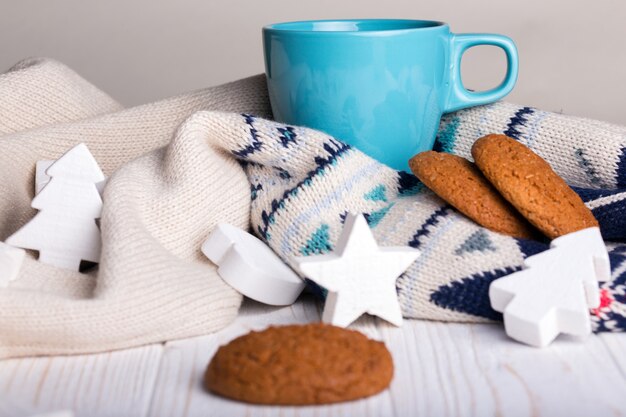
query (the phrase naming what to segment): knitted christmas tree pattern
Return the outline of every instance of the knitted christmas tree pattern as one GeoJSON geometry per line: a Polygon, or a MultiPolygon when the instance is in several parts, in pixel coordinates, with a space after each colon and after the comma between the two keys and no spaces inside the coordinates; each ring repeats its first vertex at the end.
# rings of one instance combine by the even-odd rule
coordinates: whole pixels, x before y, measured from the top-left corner
{"type": "MultiPolygon", "coordinates": [[[[501,315],[490,308],[487,289],[493,280],[520,269],[524,258],[547,249],[549,243],[515,239],[482,228],[460,214],[429,191],[411,174],[392,170],[336,139],[317,131],[281,124],[242,114],[237,122],[241,128],[231,132],[232,153],[240,159],[252,185],[251,219],[253,231],[261,238],[289,265],[296,256],[325,253],[332,250],[342,229],[346,212],[364,213],[380,246],[408,245],[421,250],[423,254],[396,282],[404,317],[454,321],[475,321],[500,319],[501,315]]],[[[472,142],[488,133],[504,133],[522,142],[547,160],[553,167],[579,194],[597,218],[610,252],[612,281],[601,283],[602,305],[590,312],[595,332],[626,330],[626,246],[616,242],[626,239],[626,165],[626,131],[604,123],[565,116],[500,102],[446,115],[442,121],[435,148],[469,158],[472,142]]]]}

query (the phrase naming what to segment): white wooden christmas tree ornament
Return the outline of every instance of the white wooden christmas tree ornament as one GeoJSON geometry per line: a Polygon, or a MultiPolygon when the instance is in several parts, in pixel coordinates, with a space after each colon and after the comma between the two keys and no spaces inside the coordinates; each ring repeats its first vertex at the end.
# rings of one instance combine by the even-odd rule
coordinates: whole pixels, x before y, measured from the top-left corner
{"type": "Polygon", "coordinates": [[[81,260],[96,262],[100,260],[101,244],[100,232],[95,220],[101,217],[102,201],[96,184],[102,182],[105,178],[96,161],[84,143],[80,144],[70,150],[48,168],[47,173],[51,178],[49,182],[33,200],[31,206],[40,211],[32,220],[7,239],[6,243],[18,247],[39,251],[39,261],[65,269],[79,270],[81,260]]]}
{"type": "MultiPolygon", "coordinates": [[[[51,178],[48,174],[47,171],[49,167],[57,161],[53,160],[42,160],[37,162],[36,166],[35,187],[35,194],[39,194],[44,187],[49,183],[51,178]]],[[[97,187],[100,194],[102,196],[107,180],[106,177],[104,180],[96,184],[96,188],[97,187]]]]}
{"type": "Polygon", "coordinates": [[[561,333],[577,336],[585,336],[591,334],[591,323],[589,309],[598,307],[600,303],[598,281],[606,281],[610,279],[610,262],[599,228],[589,228],[562,236],[552,241],[550,249],[528,258],[524,261],[524,269],[496,280],[490,285],[489,294],[492,308],[504,314],[504,324],[507,335],[516,340],[529,345],[540,347],[547,346],[561,333]]]}
{"type": "Polygon", "coordinates": [[[7,287],[10,282],[16,279],[19,274],[25,255],[25,250],[11,246],[0,241],[0,288],[7,287]]]}
{"type": "Polygon", "coordinates": [[[48,184],[51,178],[46,172],[55,161],[56,160],[41,160],[36,163],[35,188],[35,195],[40,193],[43,188],[48,184]]]}
{"type": "Polygon", "coordinates": [[[218,224],[202,247],[202,251],[212,262],[218,266],[218,274],[231,286],[247,297],[266,304],[279,306],[293,304],[305,287],[304,281],[293,271],[263,242],[254,236],[234,226],[227,224],[218,224]]]}
{"type": "Polygon", "coordinates": [[[296,258],[295,260],[301,273],[314,282],[328,290],[328,294],[322,320],[337,326],[346,327],[365,313],[379,317],[397,326],[402,325],[402,313],[397,297],[396,280],[420,255],[419,251],[410,247],[379,247],[363,215],[349,214],[346,218],[343,230],[337,243],[335,251],[328,254],[296,258]]]}

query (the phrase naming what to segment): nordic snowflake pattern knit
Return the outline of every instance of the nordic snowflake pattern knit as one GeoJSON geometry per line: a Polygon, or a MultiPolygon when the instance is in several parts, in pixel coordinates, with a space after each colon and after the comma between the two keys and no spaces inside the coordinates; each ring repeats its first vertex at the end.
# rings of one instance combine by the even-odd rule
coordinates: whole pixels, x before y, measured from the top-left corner
{"type": "MultiPolygon", "coordinates": [[[[521,241],[482,229],[434,196],[411,175],[388,168],[338,140],[316,131],[272,122],[264,76],[257,76],[128,109],[124,108],[58,61],[27,59],[0,77],[0,240],[4,240],[36,215],[31,206],[36,161],[56,158],[80,142],[86,143],[108,178],[101,221],[102,253],[99,268],[85,275],[39,263],[31,253],[25,260],[17,279],[0,287],[0,358],[33,355],[71,354],[107,351],[205,334],[222,328],[235,319],[242,297],[220,279],[215,268],[200,252],[200,245],[220,221],[251,228],[290,265],[294,257],[324,253],[334,248],[347,212],[363,212],[381,246],[409,245],[422,250],[422,256],[396,282],[405,317],[476,322],[500,318],[490,307],[486,291],[492,280],[519,269],[524,257],[548,248],[546,242],[521,241]]],[[[487,133],[505,133],[525,143],[542,156],[578,191],[600,221],[607,242],[626,239],[626,129],[615,125],[549,113],[504,102],[447,115],[442,122],[436,149],[467,156],[474,140],[487,133]]],[[[618,331],[626,328],[626,246],[608,242],[613,273],[611,282],[602,283],[602,306],[591,313],[596,331],[618,331]]]]}
{"type": "MultiPolygon", "coordinates": [[[[384,246],[408,245],[421,250],[423,254],[396,282],[405,317],[440,320],[471,321],[502,318],[500,314],[490,308],[487,289],[493,280],[520,269],[523,259],[548,248],[548,243],[516,239],[498,234],[478,226],[436,197],[410,174],[394,171],[335,139],[311,130],[278,124],[246,114],[233,118],[232,123],[240,123],[248,138],[231,152],[243,161],[252,189],[252,224],[254,232],[268,243],[290,265],[294,257],[325,253],[333,249],[347,212],[363,212],[379,243],[384,246]]],[[[618,241],[626,237],[626,187],[626,129],[605,123],[560,115],[505,103],[498,103],[447,115],[442,122],[435,149],[469,157],[472,144],[477,138],[489,133],[504,133],[521,141],[543,157],[574,187],[599,220],[605,239],[618,241]]],[[[612,282],[602,283],[602,306],[591,312],[595,331],[618,331],[626,329],[626,246],[608,242],[613,273],[612,282]]]]}

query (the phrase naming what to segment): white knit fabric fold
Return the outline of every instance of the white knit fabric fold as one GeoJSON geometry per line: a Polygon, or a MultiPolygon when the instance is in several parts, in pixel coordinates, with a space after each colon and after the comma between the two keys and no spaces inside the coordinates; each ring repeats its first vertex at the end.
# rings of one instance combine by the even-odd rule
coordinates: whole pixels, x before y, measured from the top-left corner
{"type": "Polygon", "coordinates": [[[4,240],[36,214],[30,205],[33,195],[35,162],[44,159],[54,159],[78,143],[86,143],[110,180],[105,190],[102,226],[103,251],[99,269],[87,274],[49,267],[28,256],[18,278],[0,291],[0,357],[98,352],[210,333],[228,324],[237,314],[242,297],[220,279],[213,265],[200,254],[200,245],[218,221],[225,221],[244,228],[249,224],[250,190],[245,174],[235,159],[227,155],[219,145],[219,138],[207,137],[207,126],[217,121],[206,113],[191,114],[203,110],[218,110],[269,115],[265,79],[259,76],[122,111],[117,103],[61,64],[50,60],[27,60],[0,77],[0,164],[0,240],[4,240]]]}

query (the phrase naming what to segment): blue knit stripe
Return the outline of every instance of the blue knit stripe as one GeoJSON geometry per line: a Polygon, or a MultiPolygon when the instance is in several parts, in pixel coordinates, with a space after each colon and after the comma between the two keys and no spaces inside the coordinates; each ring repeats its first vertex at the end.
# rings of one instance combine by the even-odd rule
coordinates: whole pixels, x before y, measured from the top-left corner
{"type": "Polygon", "coordinates": [[[241,114],[244,118],[246,124],[249,126],[249,130],[251,138],[251,143],[240,150],[232,151],[233,154],[241,158],[246,158],[250,155],[262,149],[263,144],[260,140],[258,136],[258,130],[253,126],[254,120],[254,116],[247,114],[241,114]]]}
{"type": "Polygon", "coordinates": [[[586,151],[582,148],[578,148],[574,151],[574,155],[577,162],[582,171],[586,174],[589,179],[590,183],[597,187],[605,187],[605,184],[603,180],[599,175],[591,160],[589,158],[586,151]]]}
{"type": "Polygon", "coordinates": [[[622,200],[611,204],[600,206],[592,210],[593,214],[598,221],[602,235],[605,240],[623,240],[626,236],[626,200],[622,200]]]}
{"type": "Polygon", "coordinates": [[[570,186],[581,198],[584,202],[588,202],[596,200],[600,198],[619,194],[626,193],[626,189],[622,188],[618,189],[593,189],[571,186],[570,186]]]}
{"type": "Polygon", "coordinates": [[[372,201],[378,201],[387,202],[386,189],[385,185],[383,184],[379,184],[373,188],[368,192],[363,195],[364,199],[372,201]]]}
{"type": "Polygon", "coordinates": [[[369,226],[372,228],[376,227],[385,216],[386,216],[390,209],[394,207],[395,203],[390,203],[390,204],[379,210],[370,213],[364,214],[364,216],[369,226]]]}
{"type": "Polygon", "coordinates": [[[534,109],[527,107],[523,107],[518,110],[510,120],[508,124],[507,123],[507,128],[504,132],[505,135],[513,138],[519,141],[521,133],[518,128],[525,125],[528,120],[528,116],[534,113],[534,109]]]}
{"type": "Polygon", "coordinates": [[[398,177],[397,181],[398,181],[397,191],[400,196],[410,196],[415,195],[422,191],[424,187],[422,183],[413,174],[402,171],[397,171],[398,177]]]}
{"type": "Polygon", "coordinates": [[[620,149],[621,153],[617,164],[616,177],[616,181],[617,187],[626,187],[626,146],[620,149]]]}
{"type": "Polygon", "coordinates": [[[255,185],[251,183],[250,185],[251,191],[251,201],[255,201],[258,197],[258,193],[263,190],[263,188],[262,184],[257,184],[255,185]]]}
{"type": "Polygon", "coordinates": [[[454,252],[458,256],[462,256],[467,253],[480,252],[484,253],[488,251],[496,252],[497,250],[489,236],[486,229],[480,228],[469,236],[460,246],[458,246],[454,252]]]}
{"type": "Polygon", "coordinates": [[[333,248],[330,242],[329,228],[331,228],[326,224],[322,224],[311,236],[304,246],[300,250],[300,254],[304,256],[317,255],[324,254],[330,252],[333,248]]]}
{"type": "Polygon", "coordinates": [[[278,172],[278,175],[281,179],[288,180],[292,178],[291,174],[285,169],[281,167],[274,167],[275,171],[278,172]]]}
{"type": "Polygon", "coordinates": [[[416,232],[408,243],[408,245],[414,248],[419,248],[422,244],[421,240],[424,236],[428,236],[431,232],[429,228],[438,224],[442,219],[446,217],[453,212],[452,207],[448,205],[444,205],[431,214],[416,232]]]}
{"type": "Polygon", "coordinates": [[[430,301],[439,307],[493,320],[502,320],[502,314],[492,309],[489,299],[489,286],[495,280],[502,277],[521,270],[521,267],[507,267],[505,268],[473,274],[458,281],[453,281],[446,285],[441,286],[430,295],[430,301]]]}
{"type": "Polygon", "coordinates": [[[459,125],[460,125],[460,117],[454,117],[451,122],[450,122],[442,129],[438,133],[434,143],[433,150],[438,152],[453,153],[456,141],[456,137],[459,125]]]}
{"type": "Polygon", "coordinates": [[[617,254],[619,254],[623,256],[626,256],[626,245],[620,245],[618,246],[617,246],[610,251],[610,253],[617,254]]]}
{"type": "Polygon", "coordinates": [[[280,134],[279,139],[283,147],[288,148],[290,144],[296,144],[297,135],[295,131],[295,127],[287,126],[283,128],[276,128],[280,134]]]}
{"type": "Polygon", "coordinates": [[[526,239],[514,238],[524,258],[530,257],[549,249],[549,244],[544,243],[533,240],[526,239]]]}
{"type": "Polygon", "coordinates": [[[280,199],[274,199],[271,203],[270,211],[263,210],[261,214],[261,219],[262,225],[257,225],[257,232],[264,240],[269,241],[270,237],[268,230],[271,225],[275,222],[275,217],[277,212],[284,208],[286,202],[289,198],[297,196],[300,189],[311,184],[312,180],[316,177],[323,174],[326,168],[333,165],[347,152],[352,148],[348,145],[332,139],[323,144],[323,149],[328,153],[327,157],[316,156],[314,159],[316,168],[308,172],[304,179],[299,182],[293,187],[285,191],[280,199]]]}

